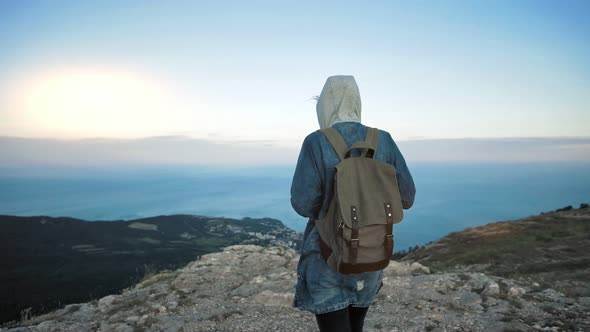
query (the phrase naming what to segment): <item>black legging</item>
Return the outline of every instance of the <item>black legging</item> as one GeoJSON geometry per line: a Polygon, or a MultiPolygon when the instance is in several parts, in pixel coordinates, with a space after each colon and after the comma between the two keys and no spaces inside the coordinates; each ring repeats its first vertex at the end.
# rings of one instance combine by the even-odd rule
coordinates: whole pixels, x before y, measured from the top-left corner
{"type": "Polygon", "coordinates": [[[316,318],[320,332],[362,332],[364,321],[368,308],[366,307],[355,307],[349,306],[349,307],[336,311],[330,312],[323,314],[316,314],[316,318]]]}

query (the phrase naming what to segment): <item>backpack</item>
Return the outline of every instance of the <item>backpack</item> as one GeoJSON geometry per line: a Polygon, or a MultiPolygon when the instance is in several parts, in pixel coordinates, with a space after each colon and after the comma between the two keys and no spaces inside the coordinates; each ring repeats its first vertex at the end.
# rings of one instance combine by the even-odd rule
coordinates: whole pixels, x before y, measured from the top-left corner
{"type": "Polygon", "coordinates": [[[327,138],[338,155],[340,160],[336,167],[334,179],[333,194],[326,215],[315,221],[320,239],[320,250],[322,258],[336,271],[343,274],[356,274],[384,269],[388,265],[393,253],[394,242],[393,235],[393,224],[400,223],[404,215],[394,166],[385,162],[374,159],[378,144],[378,129],[368,127],[365,141],[356,142],[349,148],[337,130],[332,127],[320,130],[327,138]]]}

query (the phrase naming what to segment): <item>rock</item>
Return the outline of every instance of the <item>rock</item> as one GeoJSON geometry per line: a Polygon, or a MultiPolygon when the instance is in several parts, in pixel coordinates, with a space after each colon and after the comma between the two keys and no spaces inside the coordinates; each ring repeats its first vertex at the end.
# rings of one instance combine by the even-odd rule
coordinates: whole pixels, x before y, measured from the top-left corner
{"type": "Polygon", "coordinates": [[[466,292],[460,296],[459,301],[462,305],[469,306],[481,305],[482,301],[481,297],[478,294],[470,292],[466,292]]]}
{"type": "Polygon", "coordinates": [[[466,273],[462,275],[464,276],[463,277],[468,279],[466,283],[470,288],[470,290],[474,292],[481,293],[487,284],[490,283],[494,282],[491,278],[482,273],[466,273]]]}
{"type": "Polygon", "coordinates": [[[406,262],[390,261],[389,265],[384,269],[383,275],[386,277],[395,276],[412,275],[429,274],[430,272],[429,268],[417,262],[410,263],[406,262]]]}
{"type": "Polygon", "coordinates": [[[174,310],[178,305],[179,304],[175,301],[169,301],[171,302],[167,302],[167,306],[170,310],[174,310]]]}
{"type": "Polygon", "coordinates": [[[494,306],[498,304],[498,302],[496,298],[489,296],[491,297],[486,297],[486,299],[483,303],[484,306],[487,307],[494,306]]]}
{"type": "Polygon", "coordinates": [[[52,321],[46,321],[41,323],[36,326],[36,331],[43,332],[47,332],[56,331],[57,327],[56,324],[57,326],[56,322],[52,321]]]}
{"type": "Polygon", "coordinates": [[[455,283],[454,281],[447,278],[440,278],[436,280],[435,281],[433,285],[433,286],[436,291],[441,294],[446,294],[455,287],[455,283]]]}
{"type": "Polygon", "coordinates": [[[259,290],[257,286],[250,283],[246,283],[239,286],[231,292],[231,294],[240,297],[249,297],[257,293],[259,290]]]}
{"type": "Polygon", "coordinates": [[[250,283],[259,284],[265,282],[267,278],[263,276],[257,276],[253,279],[252,279],[250,283]]]}
{"type": "Polygon", "coordinates": [[[413,262],[410,266],[410,271],[412,275],[426,274],[430,274],[430,269],[427,267],[417,262],[413,262]]]}
{"type": "Polygon", "coordinates": [[[579,296],[578,301],[582,306],[588,308],[586,309],[590,310],[590,297],[580,297],[579,296]]]}
{"type": "MultiPolygon", "coordinates": [[[[235,246],[231,246],[224,248],[224,252],[246,253],[249,253],[260,252],[265,248],[260,246],[254,245],[233,245],[235,246]]],[[[207,256],[209,255],[204,255],[207,256]]]]}
{"type": "Polygon", "coordinates": [[[105,313],[112,309],[113,304],[116,302],[119,296],[115,295],[109,295],[102,298],[98,301],[98,309],[103,313],[105,313]]]}
{"type": "Polygon", "coordinates": [[[266,305],[285,306],[292,306],[294,295],[293,293],[275,293],[271,291],[266,290],[256,295],[252,299],[253,301],[259,303],[266,305]]]}
{"type": "Polygon", "coordinates": [[[522,288],[520,287],[510,287],[508,291],[508,295],[514,297],[519,297],[527,292],[522,288]]]}
{"type": "Polygon", "coordinates": [[[276,247],[267,248],[263,249],[266,254],[272,255],[276,255],[283,256],[285,253],[285,249],[287,249],[282,247],[278,247],[274,246],[276,247]]]}
{"type": "Polygon", "coordinates": [[[165,306],[161,305],[153,305],[152,307],[156,312],[161,313],[165,313],[167,312],[167,308],[165,306]]]}
{"type": "Polygon", "coordinates": [[[101,322],[100,327],[100,332],[134,332],[134,328],[133,327],[123,323],[113,324],[109,324],[105,322],[101,322]]]}
{"type": "Polygon", "coordinates": [[[408,265],[407,264],[406,262],[402,263],[395,261],[390,261],[389,265],[384,269],[384,276],[388,276],[399,275],[403,274],[403,267],[408,265]]]}
{"type": "Polygon", "coordinates": [[[144,325],[147,321],[149,318],[150,317],[146,314],[143,315],[139,318],[138,323],[140,325],[144,325]]]}
{"type": "Polygon", "coordinates": [[[487,283],[484,288],[481,294],[486,295],[484,296],[496,297],[499,295],[500,291],[499,285],[495,282],[491,281],[492,282],[487,283]]]}

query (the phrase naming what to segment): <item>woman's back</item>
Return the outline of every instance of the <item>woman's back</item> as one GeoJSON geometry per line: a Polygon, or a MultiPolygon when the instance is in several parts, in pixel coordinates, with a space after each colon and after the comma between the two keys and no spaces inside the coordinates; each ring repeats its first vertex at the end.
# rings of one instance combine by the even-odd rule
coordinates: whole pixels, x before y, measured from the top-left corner
{"type": "MultiPolygon", "coordinates": [[[[327,210],[328,204],[332,198],[332,190],[335,172],[335,167],[340,161],[336,152],[325,136],[319,131],[315,131],[305,138],[291,187],[291,202],[296,212],[301,215],[315,220],[321,218],[327,210]]],[[[403,206],[406,210],[412,206],[415,193],[413,180],[402,155],[389,133],[383,130],[379,130],[379,143],[374,158],[393,165],[395,168],[403,206]]],[[[351,121],[336,123],[332,125],[340,134],[349,148],[355,142],[365,140],[367,127],[360,123],[351,121]]]]}
{"type": "MultiPolygon", "coordinates": [[[[339,273],[328,266],[320,254],[320,241],[315,222],[327,212],[332,195],[336,170],[335,166],[340,162],[338,155],[323,133],[318,130],[307,136],[302,145],[291,188],[291,203],[297,213],[309,219],[305,230],[297,272],[298,277],[294,302],[295,307],[315,313],[321,331],[361,331],[365,315],[381,285],[382,271],[378,271],[347,275],[339,273]]],[[[336,128],[349,148],[354,142],[366,140],[367,127],[360,123],[361,104],[357,85],[352,76],[335,76],[328,78],[316,105],[320,129],[331,127],[336,128]]],[[[412,206],[415,193],[414,183],[401,153],[388,132],[380,130],[378,147],[373,158],[394,165],[403,207],[407,209],[412,206]]]]}

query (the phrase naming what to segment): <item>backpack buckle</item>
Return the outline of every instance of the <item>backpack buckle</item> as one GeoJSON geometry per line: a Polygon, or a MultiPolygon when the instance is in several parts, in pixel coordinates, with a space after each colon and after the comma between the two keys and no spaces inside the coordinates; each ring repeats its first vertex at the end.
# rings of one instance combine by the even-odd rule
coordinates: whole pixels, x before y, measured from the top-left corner
{"type": "Polygon", "coordinates": [[[392,234],[387,234],[385,238],[385,253],[387,257],[390,257],[392,253],[394,245],[393,236],[392,234]]]}
{"type": "Polygon", "coordinates": [[[351,239],[351,247],[356,249],[357,248],[358,248],[359,243],[359,239],[351,239]]]}

